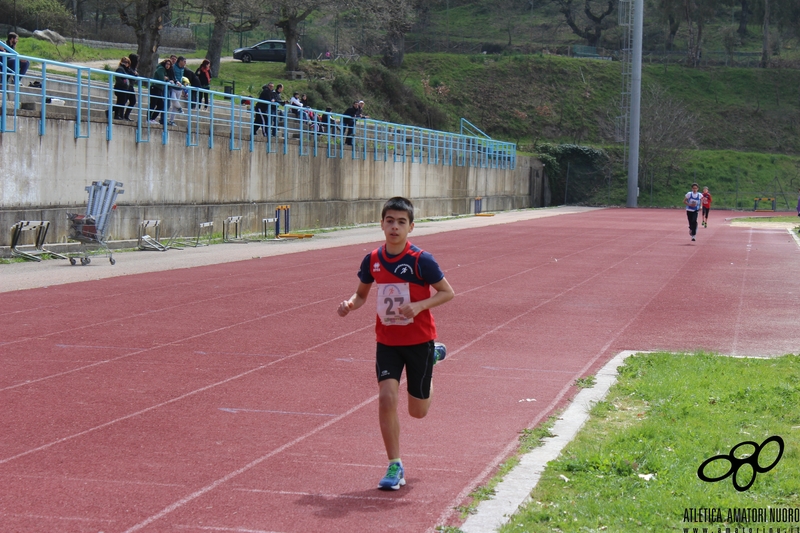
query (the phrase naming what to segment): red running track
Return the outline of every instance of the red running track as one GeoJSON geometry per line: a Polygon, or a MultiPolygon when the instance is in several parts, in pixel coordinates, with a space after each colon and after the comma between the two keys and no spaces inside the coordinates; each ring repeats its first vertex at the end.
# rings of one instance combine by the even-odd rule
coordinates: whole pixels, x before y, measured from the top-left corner
{"type": "Polygon", "coordinates": [[[355,290],[357,265],[371,246],[359,245],[212,266],[123,277],[2,294],[0,348],[0,531],[19,532],[188,532],[431,531],[438,525],[459,525],[457,507],[513,450],[520,430],[535,425],[569,401],[575,379],[593,373],[619,350],[706,350],[739,355],[778,355],[800,349],[800,251],[787,231],[730,227],[718,219],[691,244],[682,210],[610,209],[426,236],[413,241],[435,253],[458,297],[435,311],[442,341],[449,346],[448,360],[436,368],[434,404],[426,420],[401,417],[403,454],[409,485],[391,494],[374,489],[386,462],[377,423],[373,321],[369,306],[343,319],[334,313],[339,302],[355,290]]]}

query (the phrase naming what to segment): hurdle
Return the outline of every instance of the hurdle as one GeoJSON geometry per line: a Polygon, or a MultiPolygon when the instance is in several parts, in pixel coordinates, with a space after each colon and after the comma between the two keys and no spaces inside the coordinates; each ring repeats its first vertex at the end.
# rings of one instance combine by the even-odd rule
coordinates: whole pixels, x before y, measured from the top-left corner
{"type": "Polygon", "coordinates": [[[755,201],[754,206],[754,211],[769,211],[776,212],[776,197],[755,197],[754,200],[755,201]],[[771,208],[759,208],[760,202],[770,202],[771,208]]]}
{"type": "Polygon", "coordinates": [[[15,223],[11,228],[12,236],[10,249],[13,257],[20,257],[29,260],[39,262],[43,260],[38,256],[46,254],[62,259],[68,259],[64,255],[49,251],[43,248],[50,221],[33,221],[23,220],[15,223]],[[35,230],[35,249],[30,251],[23,251],[18,249],[20,239],[24,231],[32,231],[35,230]]]}
{"type": "Polygon", "coordinates": [[[197,234],[194,242],[186,240],[178,241],[177,245],[178,244],[181,246],[196,247],[209,246],[211,242],[212,238],[213,226],[213,221],[207,221],[199,224],[197,234]],[[207,230],[207,238],[208,242],[206,243],[201,242],[201,238],[203,230],[207,230]]]}
{"type": "Polygon", "coordinates": [[[165,251],[171,248],[169,243],[165,245],[160,242],[160,225],[161,221],[157,219],[151,220],[143,220],[139,226],[138,243],[137,242],[139,250],[152,251],[165,251]],[[154,234],[151,237],[147,232],[149,228],[153,229],[154,234]]]}
{"type": "Polygon", "coordinates": [[[272,218],[265,218],[262,220],[263,226],[263,240],[269,240],[271,241],[278,240],[277,235],[277,227],[278,217],[272,218]],[[269,239],[269,229],[271,225],[275,228],[273,232],[273,238],[269,239]]]}
{"type": "Polygon", "coordinates": [[[228,216],[223,223],[223,242],[228,243],[240,243],[247,244],[249,241],[243,238],[241,231],[242,216],[228,216]],[[233,235],[231,235],[231,227],[233,227],[233,235]]]}

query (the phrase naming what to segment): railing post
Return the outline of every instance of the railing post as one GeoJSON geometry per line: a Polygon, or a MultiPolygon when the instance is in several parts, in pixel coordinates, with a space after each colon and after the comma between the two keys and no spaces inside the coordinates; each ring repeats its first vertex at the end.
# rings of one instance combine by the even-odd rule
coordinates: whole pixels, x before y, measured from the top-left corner
{"type": "Polygon", "coordinates": [[[42,62],[41,68],[42,76],[41,87],[40,108],[39,133],[40,136],[44,136],[46,132],[46,113],[47,99],[46,94],[47,80],[46,76],[47,64],[42,62]]]}

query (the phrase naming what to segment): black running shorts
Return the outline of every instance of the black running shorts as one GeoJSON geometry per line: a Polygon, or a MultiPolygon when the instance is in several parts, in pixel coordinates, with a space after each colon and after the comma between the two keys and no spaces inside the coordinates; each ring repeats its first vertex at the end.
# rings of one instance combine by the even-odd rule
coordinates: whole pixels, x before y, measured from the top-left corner
{"type": "Polygon", "coordinates": [[[412,396],[419,399],[426,399],[430,397],[431,380],[434,361],[434,340],[422,344],[407,346],[389,346],[377,342],[376,359],[376,373],[379,382],[388,379],[394,379],[400,382],[404,366],[406,371],[408,393],[412,396]]]}

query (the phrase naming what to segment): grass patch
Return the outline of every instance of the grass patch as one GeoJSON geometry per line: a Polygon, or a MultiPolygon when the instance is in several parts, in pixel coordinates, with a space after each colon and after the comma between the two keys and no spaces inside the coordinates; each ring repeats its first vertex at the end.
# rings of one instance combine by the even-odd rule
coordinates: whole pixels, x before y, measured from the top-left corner
{"type": "Polygon", "coordinates": [[[796,216],[778,216],[772,217],[767,216],[763,217],[745,217],[733,219],[737,222],[756,223],[790,223],[795,224],[800,222],[796,216]]]}
{"type": "MultiPolygon", "coordinates": [[[[794,354],[772,359],[739,359],[702,354],[686,355],[657,353],[629,356],[606,400],[594,405],[589,422],[556,461],[550,462],[532,495],[532,502],[502,528],[501,532],[567,532],[588,531],[639,532],[693,531],[692,527],[714,531],[745,527],[764,532],[770,527],[786,531],[798,524],[769,520],[769,508],[789,509],[800,515],[800,464],[796,437],[800,429],[800,358],[794,354]],[[702,482],[696,473],[700,465],[712,456],[729,453],[738,443],[750,440],[759,444],[777,434],[786,442],[782,458],[772,471],[759,473],[749,491],[735,491],[730,477],[715,483],[702,482]],[[720,521],[685,522],[687,509],[717,509],[720,521]],[[760,523],[729,515],[728,510],[762,509],[768,519],[760,523]]],[[[763,468],[777,458],[778,446],[773,443],[763,448],[757,461],[763,468]]],[[[736,477],[740,485],[746,484],[754,470],[744,466],[736,477]]],[[[754,446],[740,448],[735,455],[740,459],[754,453],[754,446]]],[[[723,474],[725,469],[706,473],[710,476],[723,474]]]]}

